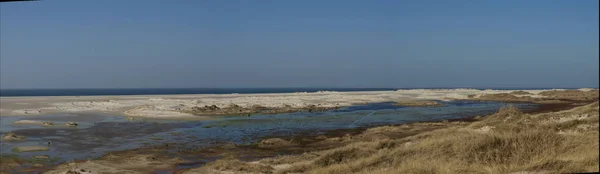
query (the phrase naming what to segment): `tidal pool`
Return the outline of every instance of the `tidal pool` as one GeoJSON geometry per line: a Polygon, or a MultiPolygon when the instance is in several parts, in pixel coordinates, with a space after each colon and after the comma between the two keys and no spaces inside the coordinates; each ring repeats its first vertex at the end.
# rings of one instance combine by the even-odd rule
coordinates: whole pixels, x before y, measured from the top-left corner
{"type": "MultiPolygon", "coordinates": [[[[56,159],[56,164],[75,159],[95,158],[107,152],[130,149],[173,142],[181,144],[189,144],[198,147],[213,145],[217,142],[232,142],[240,144],[252,143],[264,137],[275,136],[290,136],[303,132],[320,132],[343,129],[349,129],[387,125],[391,125],[427,121],[439,121],[447,119],[455,119],[492,114],[506,104],[499,102],[437,101],[445,105],[440,107],[400,107],[390,103],[377,103],[346,107],[337,110],[324,112],[304,112],[269,115],[235,116],[220,116],[213,120],[195,121],[182,121],[143,119],[139,118],[131,120],[127,117],[101,114],[62,114],[43,116],[13,116],[0,118],[0,133],[13,132],[28,138],[21,141],[1,141],[0,146],[0,153],[7,155],[17,155],[24,158],[28,158],[38,155],[48,155],[56,159]],[[44,127],[39,125],[16,125],[11,123],[20,120],[29,120],[52,121],[58,126],[70,121],[78,122],[79,126],[73,128],[61,126],[44,127]],[[18,146],[49,146],[49,151],[25,152],[15,152],[11,150],[18,146]]],[[[512,104],[524,110],[535,109],[538,105],[532,104],[512,104]]]]}

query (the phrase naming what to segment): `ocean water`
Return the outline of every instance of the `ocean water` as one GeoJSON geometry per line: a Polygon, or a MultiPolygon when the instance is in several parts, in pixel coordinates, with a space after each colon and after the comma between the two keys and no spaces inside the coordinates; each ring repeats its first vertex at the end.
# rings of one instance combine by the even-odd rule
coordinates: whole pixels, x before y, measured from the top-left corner
{"type": "MultiPolygon", "coordinates": [[[[138,88],[116,89],[117,88],[109,89],[102,89],[97,89],[0,89],[0,96],[5,97],[30,96],[82,96],[105,95],[150,95],[173,94],[225,94],[238,93],[242,94],[263,93],[280,93],[303,92],[332,91],[388,91],[400,89],[413,89],[411,88],[138,88]]],[[[550,89],[548,88],[474,88],[477,89],[550,89]]],[[[450,89],[448,88],[418,88],[421,89],[450,89]]]]}
{"type": "Polygon", "coordinates": [[[83,96],[106,95],[150,95],[173,94],[225,94],[238,93],[242,94],[263,93],[280,93],[303,92],[332,91],[383,91],[396,90],[393,88],[131,88],[127,89],[4,89],[0,90],[0,96],[5,97],[28,96],[83,96]]]}

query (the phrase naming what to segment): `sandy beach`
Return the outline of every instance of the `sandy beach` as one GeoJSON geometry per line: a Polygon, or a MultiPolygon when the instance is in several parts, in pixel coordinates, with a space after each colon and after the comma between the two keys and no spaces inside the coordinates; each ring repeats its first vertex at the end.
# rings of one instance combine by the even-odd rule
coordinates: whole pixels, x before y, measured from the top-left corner
{"type": "MultiPolygon", "coordinates": [[[[359,92],[335,92],[256,94],[205,95],[96,96],[76,97],[2,97],[2,110],[8,113],[3,119],[2,147],[8,155],[2,156],[3,164],[0,169],[20,171],[46,171],[50,173],[62,173],[70,171],[100,171],[152,173],[158,171],[172,171],[196,173],[215,173],[247,171],[258,173],[276,173],[280,171],[297,171],[301,173],[313,170],[326,170],[327,165],[317,165],[306,168],[317,156],[304,157],[305,152],[314,153],[342,150],[347,146],[363,147],[361,143],[375,142],[374,146],[369,145],[361,156],[366,156],[376,149],[393,149],[399,144],[418,143],[421,136],[432,134],[437,130],[453,130],[484,123],[491,125],[476,126],[470,131],[477,139],[481,133],[511,130],[500,129],[513,115],[529,119],[510,123],[521,129],[520,122],[531,124],[531,119],[543,126],[535,129],[546,131],[557,128],[558,134],[578,134],[585,129],[587,136],[598,136],[592,131],[597,129],[597,107],[598,89],[556,90],[526,90],[417,89],[411,90],[359,92]],[[211,117],[210,113],[224,113],[251,108],[299,108],[297,113],[268,114],[258,113],[250,117],[211,117]],[[319,111],[305,112],[302,108],[325,108],[341,106],[339,110],[328,112],[319,111]],[[14,166],[24,159],[36,159],[27,163],[34,167],[14,166]],[[498,111],[510,114],[501,118],[487,115],[498,111]],[[546,119],[558,120],[552,129],[542,125],[550,122],[546,119]],[[279,159],[282,152],[296,162],[287,163],[287,159],[279,159]],[[259,171],[244,167],[261,166],[259,171]],[[168,151],[169,155],[161,155],[156,151],[168,151]],[[196,108],[199,113],[188,112],[196,108]],[[153,165],[160,161],[161,166],[153,165]]],[[[446,136],[444,132],[437,137],[426,141],[433,141],[446,136]]],[[[597,142],[587,137],[581,140],[597,142]]],[[[463,133],[458,132],[454,137],[461,137],[463,133]]]]}
{"type": "Polygon", "coordinates": [[[293,137],[267,138],[253,145],[242,145],[233,143],[223,144],[213,147],[182,151],[181,154],[189,154],[200,159],[213,158],[218,155],[224,157],[195,168],[178,169],[181,165],[193,163],[182,158],[163,155],[155,152],[179,148],[176,143],[110,153],[97,159],[76,161],[62,164],[51,169],[46,173],[62,173],[76,171],[109,171],[113,173],[150,173],[158,171],[166,171],[180,173],[212,173],[216,174],[233,173],[370,173],[426,173],[423,168],[433,171],[450,171],[450,173],[483,173],[491,171],[495,173],[553,173],[545,171],[559,171],[564,174],[573,171],[597,171],[598,148],[598,101],[590,104],[578,105],[562,111],[534,113],[524,113],[513,107],[504,107],[497,112],[484,118],[461,119],[441,122],[425,122],[358,129],[338,130],[319,135],[302,135],[293,137]],[[564,161],[564,165],[545,165],[540,167],[538,164],[554,163],[556,154],[568,160],[564,161]],[[507,156],[500,159],[528,159],[523,162],[504,162],[489,154],[507,156]],[[467,167],[456,169],[447,167],[457,163],[467,167]],[[448,147],[461,151],[455,154],[448,147]],[[383,163],[387,160],[392,160],[394,163],[383,163]],[[427,164],[433,159],[435,165],[427,164]],[[288,155],[279,155],[286,151],[288,155]],[[516,151],[520,153],[504,153],[516,151]]]}
{"type": "MultiPolygon", "coordinates": [[[[284,107],[294,109],[317,107],[326,109],[360,104],[382,102],[388,102],[436,100],[476,99],[480,97],[487,97],[481,99],[492,100],[488,97],[492,94],[509,93],[517,91],[525,92],[514,96],[519,97],[527,97],[531,99],[544,98],[540,93],[548,90],[488,90],[466,89],[414,89],[410,90],[384,91],[352,92],[340,92],[330,91],[305,93],[236,94],[205,94],[183,95],[146,95],[124,96],[61,96],[27,97],[0,97],[0,116],[16,116],[31,115],[31,116],[57,113],[100,112],[129,116],[161,118],[175,118],[196,117],[193,110],[202,110],[202,108],[212,108],[225,109],[231,107],[248,108],[254,107],[273,108],[280,108],[284,107]]],[[[213,112],[206,111],[203,115],[210,116],[213,112]]],[[[588,91],[594,89],[579,89],[579,91],[588,91]]]]}

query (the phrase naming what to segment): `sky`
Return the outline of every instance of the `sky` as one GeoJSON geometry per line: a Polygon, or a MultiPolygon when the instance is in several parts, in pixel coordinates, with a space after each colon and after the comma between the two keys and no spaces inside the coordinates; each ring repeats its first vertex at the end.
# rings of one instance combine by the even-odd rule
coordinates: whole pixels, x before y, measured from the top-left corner
{"type": "Polygon", "coordinates": [[[274,0],[181,0],[175,1],[153,0],[100,0],[92,1],[70,0],[45,0],[29,2],[0,3],[0,89],[29,88],[236,88],[291,87],[406,88],[466,87],[563,88],[598,87],[599,66],[598,1],[594,0],[403,0],[327,0],[278,1],[274,0]]]}

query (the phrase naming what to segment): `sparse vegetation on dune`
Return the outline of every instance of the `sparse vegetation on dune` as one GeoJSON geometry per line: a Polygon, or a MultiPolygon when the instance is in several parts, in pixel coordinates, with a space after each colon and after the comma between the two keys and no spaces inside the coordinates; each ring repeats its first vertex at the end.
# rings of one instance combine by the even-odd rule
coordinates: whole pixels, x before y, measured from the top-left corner
{"type": "Polygon", "coordinates": [[[598,89],[593,89],[589,90],[560,90],[544,91],[539,93],[540,95],[557,99],[572,100],[586,101],[587,100],[597,100],[600,94],[598,89]]]}
{"type": "Polygon", "coordinates": [[[271,166],[263,164],[243,162],[236,159],[221,159],[209,164],[202,168],[194,169],[184,172],[184,174],[207,173],[216,173],[214,174],[222,173],[222,171],[229,171],[241,173],[273,173],[273,169],[271,166]]]}
{"type": "Polygon", "coordinates": [[[509,93],[497,93],[493,94],[469,95],[467,100],[492,101],[515,102],[528,102],[542,104],[555,104],[566,103],[583,102],[587,102],[598,101],[600,93],[598,89],[588,89],[584,90],[557,90],[545,91],[541,92],[536,95],[528,92],[522,91],[516,91],[509,93]]]}
{"type": "MultiPolygon", "coordinates": [[[[255,162],[241,162],[246,164],[261,165],[260,170],[226,170],[231,168],[222,166],[230,163],[219,162],[202,168],[214,171],[220,171],[238,173],[348,173],[373,173],[377,174],[398,173],[512,173],[527,172],[550,173],[589,172],[599,172],[599,154],[598,101],[594,103],[564,111],[538,114],[523,114],[517,108],[509,106],[501,109],[496,113],[473,123],[458,122],[442,123],[417,123],[421,124],[453,124],[446,128],[438,129],[403,138],[385,137],[396,132],[406,131],[407,125],[397,126],[388,126],[369,129],[361,134],[347,138],[350,142],[344,146],[327,150],[307,153],[299,155],[270,158],[255,162]],[[371,137],[377,135],[376,139],[366,139],[361,137],[371,137]],[[270,166],[273,170],[266,171],[264,166],[270,166]]],[[[237,161],[231,165],[243,166],[237,161]]]]}

